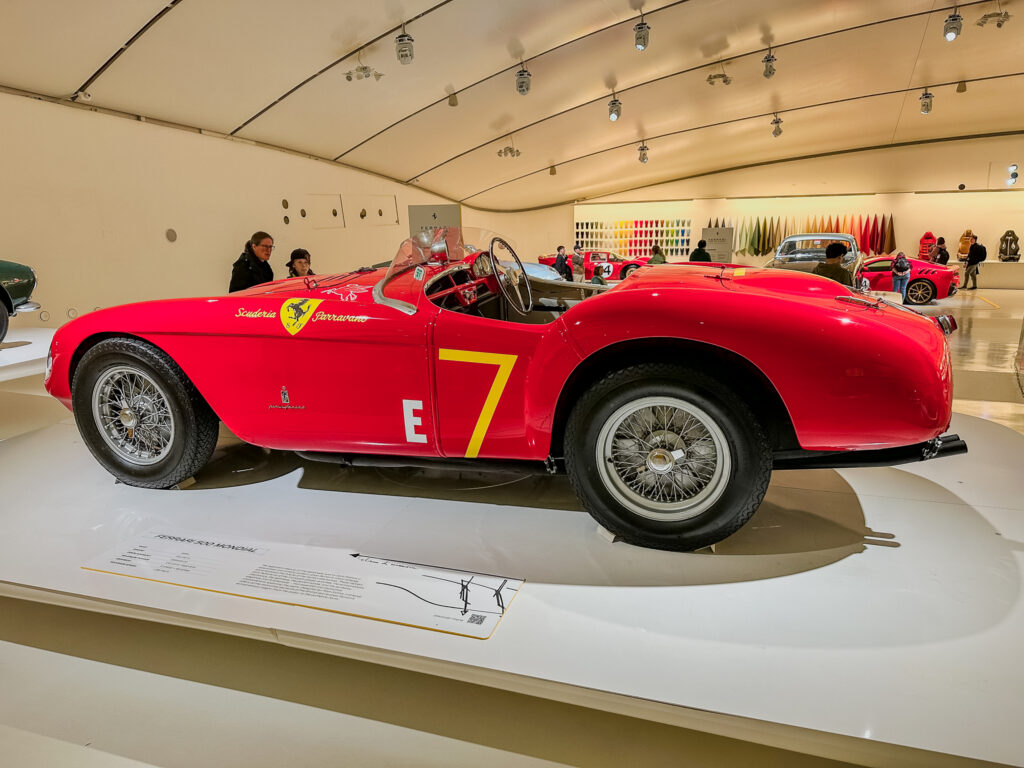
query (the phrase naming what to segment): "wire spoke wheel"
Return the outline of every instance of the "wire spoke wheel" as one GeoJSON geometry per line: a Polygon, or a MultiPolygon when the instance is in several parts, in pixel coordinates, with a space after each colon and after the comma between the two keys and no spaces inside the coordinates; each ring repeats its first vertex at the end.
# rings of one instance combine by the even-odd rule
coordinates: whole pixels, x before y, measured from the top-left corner
{"type": "Polygon", "coordinates": [[[103,371],[93,386],[91,400],[93,419],[101,437],[114,454],[127,463],[144,466],[154,464],[165,458],[171,450],[175,435],[175,424],[167,393],[154,379],[140,369],[129,366],[116,366],[103,371]]]}
{"type": "Polygon", "coordinates": [[[686,520],[697,516],[715,504],[727,487],[731,473],[732,457],[727,439],[722,429],[708,413],[694,404],[675,397],[645,397],[627,403],[614,412],[604,423],[597,437],[595,460],[604,485],[620,504],[633,513],[649,520],[669,522],[686,520]]]}

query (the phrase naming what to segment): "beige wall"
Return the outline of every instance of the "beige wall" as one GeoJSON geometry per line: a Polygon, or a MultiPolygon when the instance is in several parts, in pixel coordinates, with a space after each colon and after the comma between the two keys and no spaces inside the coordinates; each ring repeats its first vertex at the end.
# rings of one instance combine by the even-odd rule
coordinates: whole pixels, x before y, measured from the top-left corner
{"type": "Polygon", "coordinates": [[[522,260],[536,262],[539,256],[555,253],[558,245],[565,245],[567,250],[571,251],[574,237],[573,205],[564,205],[531,212],[504,214],[478,211],[463,205],[462,218],[464,226],[482,227],[507,236],[522,260]]]}
{"type": "MultiPolygon", "coordinates": [[[[49,327],[65,322],[69,308],[83,313],[99,306],[164,297],[226,293],[231,266],[249,235],[260,228],[274,235],[277,248],[271,261],[276,277],[286,276],[285,263],[293,247],[310,249],[317,272],[335,271],[392,258],[398,243],[408,234],[407,205],[450,201],[361,172],[249,144],[0,93],[0,133],[4,138],[0,205],[6,213],[0,258],[32,265],[41,281],[35,297],[50,314],[49,327]],[[316,205],[323,209],[330,198],[310,196],[342,195],[348,216],[345,228],[317,229],[312,218],[316,205]],[[398,223],[376,224],[378,205],[397,197],[398,223]],[[164,234],[170,227],[177,231],[177,242],[169,243],[164,234]],[[359,208],[373,206],[366,220],[358,219],[359,208]],[[303,220],[298,211],[305,206],[309,215],[303,220]],[[289,200],[289,210],[282,209],[282,199],[289,200]]],[[[18,323],[39,324],[38,315],[27,314],[18,323]]]]}

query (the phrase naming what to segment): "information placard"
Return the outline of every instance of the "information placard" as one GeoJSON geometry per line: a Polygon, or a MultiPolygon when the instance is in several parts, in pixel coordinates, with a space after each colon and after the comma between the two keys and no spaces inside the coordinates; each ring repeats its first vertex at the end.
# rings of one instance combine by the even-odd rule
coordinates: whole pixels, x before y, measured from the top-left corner
{"type": "Polygon", "coordinates": [[[160,584],[372,619],[480,639],[489,639],[523,583],[521,579],[446,569],[372,556],[357,551],[236,539],[232,537],[154,529],[84,565],[83,570],[138,579],[160,584]]]}
{"type": "Polygon", "coordinates": [[[734,229],[730,227],[713,227],[711,228],[703,228],[701,239],[706,241],[706,247],[712,262],[727,263],[732,263],[732,250],[734,229]]]}

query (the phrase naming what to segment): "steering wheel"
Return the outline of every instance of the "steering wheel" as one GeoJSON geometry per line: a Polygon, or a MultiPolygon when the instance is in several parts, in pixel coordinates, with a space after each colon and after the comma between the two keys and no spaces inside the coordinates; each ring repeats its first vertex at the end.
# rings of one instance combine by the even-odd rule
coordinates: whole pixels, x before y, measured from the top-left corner
{"type": "Polygon", "coordinates": [[[513,310],[524,316],[532,311],[533,305],[532,291],[521,261],[510,245],[503,238],[496,237],[491,240],[488,253],[493,273],[496,277],[499,288],[513,310]],[[513,267],[506,269],[502,266],[495,254],[495,248],[496,244],[504,247],[511,256],[514,263],[513,267]],[[525,300],[521,291],[521,286],[525,286],[525,300]]]}

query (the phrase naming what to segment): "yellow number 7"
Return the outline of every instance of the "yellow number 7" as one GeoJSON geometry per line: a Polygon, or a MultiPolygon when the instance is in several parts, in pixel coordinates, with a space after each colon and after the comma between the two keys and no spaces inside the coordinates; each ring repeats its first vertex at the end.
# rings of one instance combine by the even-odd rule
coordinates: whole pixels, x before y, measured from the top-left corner
{"type": "Polygon", "coordinates": [[[493,416],[517,358],[513,355],[440,348],[439,353],[439,360],[497,365],[498,369],[478,418],[465,455],[466,458],[476,458],[493,416]]]}

